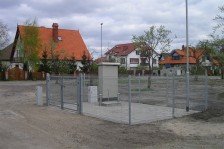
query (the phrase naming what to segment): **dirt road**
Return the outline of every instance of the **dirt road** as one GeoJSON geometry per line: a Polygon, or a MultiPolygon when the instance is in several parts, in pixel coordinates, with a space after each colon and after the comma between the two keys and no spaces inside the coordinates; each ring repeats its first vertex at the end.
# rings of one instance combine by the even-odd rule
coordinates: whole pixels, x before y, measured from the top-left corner
{"type": "Polygon", "coordinates": [[[35,88],[38,84],[44,87],[45,82],[37,81],[21,81],[15,82],[6,81],[4,82],[0,82],[0,149],[64,149],[89,148],[94,149],[117,148],[150,148],[187,148],[223,148],[224,144],[224,110],[213,110],[203,113],[176,119],[150,123],[152,124],[136,125],[132,126],[117,124],[89,117],[80,115],[74,112],[60,110],[59,108],[42,106],[42,107],[35,105],[35,88]]]}

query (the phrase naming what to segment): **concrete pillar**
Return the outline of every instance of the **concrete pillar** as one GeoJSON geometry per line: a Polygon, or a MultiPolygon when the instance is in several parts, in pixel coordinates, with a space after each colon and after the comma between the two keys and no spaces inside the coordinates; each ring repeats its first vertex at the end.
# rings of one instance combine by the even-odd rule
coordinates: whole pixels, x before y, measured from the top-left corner
{"type": "Polygon", "coordinates": [[[40,106],[44,105],[43,104],[43,97],[42,99],[43,95],[42,94],[43,90],[42,92],[42,87],[40,86],[36,86],[36,104],[40,106]]]}

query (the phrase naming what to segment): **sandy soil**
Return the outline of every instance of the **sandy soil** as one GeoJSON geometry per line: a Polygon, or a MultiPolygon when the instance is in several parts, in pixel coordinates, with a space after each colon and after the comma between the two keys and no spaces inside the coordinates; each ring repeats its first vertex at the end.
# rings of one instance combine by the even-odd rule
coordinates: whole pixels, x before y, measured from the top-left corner
{"type": "Polygon", "coordinates": [[[7,149],[64,149],[89,148],[94,149],[117,148],[143,148],[147,149],[162,148],[181,148],[185,149],[194,148],[224,148],[224,110],[213,109],[202,113],[175,119],[156,122],[149,124],[131,126],[112,123],[94,118],[80,115],[75,112],[59,110],[59,108],[42,106],[42,107],[35,105],[35,88],[38,84],[44,87],[44,82],[38,81],[14,82],[6,81],[4,82],[0,82],[0,149],[7,149]]]}

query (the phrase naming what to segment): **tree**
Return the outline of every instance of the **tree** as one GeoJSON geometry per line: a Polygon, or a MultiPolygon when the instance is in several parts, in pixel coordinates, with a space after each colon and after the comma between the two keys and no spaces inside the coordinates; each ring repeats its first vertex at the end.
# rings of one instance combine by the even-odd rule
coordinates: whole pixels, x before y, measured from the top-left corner
{"type": "Polygon", "coordinates": [[[84,51],[81,62],[82,66],[79,66],[79,67],[83,73],[89,73],[90,71],[90,65],[91,67],[90,63],[91,65],[89,57],[88,56],[88,59],[86,55],[84,51]]]}
{"type": "Polygon", "coordinates": [[[223,69],[224,65],[224,38],[220,39],[221,38],[215,38],[213,35],[213,40],[211,45],[212,47],[212,58],[218,62],[219,67],[221,70],[221,79],[224,79],[224,67],[223,69]]]}
{"type": "Polygon", "coordinates": [[[39,31],[37,27],[37,21],[35,18],[33,21],[27,20],[24,24],[23,36],[21,37],[22,39],[20,40],[21,44],[21,50],[23,51],[24,59],[24,63],[26,63],[26,62],[31,66],[34,71],[38,70],[39,56],[39,50],[41,47],[41,45],[39,35],[39,31]]]}
{"type": "Polygon", "coordinates": [[[201,42],[200,40],[196,46],[196,48],[192,48],[192,51],[193,55],[191,57],[195,59],[196,63],[195,70],[195,81],[198,81],[198,74],[201,67],[201,65],[203,61],[201,59],[206,57],[210,57],[211,48],[210,46],[210,42],[207,40],[202,40],[201,42]]]}
{"type": "Polygon", "coordinates": [[[5,72],[8,68],[10,66],[8,66],[0,61],[0,80],[5,80],[6,79],[5,76],[5,72]]]}
{"type": "Polygon", "coordinates": [[[75,73],[73,72],[76,71],[77,67],[75,57],[73,56],[72,55],[71,60],[68,60],[69,69],[69,73],[71,74],[75,73]]]}
{"type": "Polygon", "coordinates": [[[9,41],[9,37],[7,25],[3,24],[0,20],[0,50],[6,46],[7,45],[9,41]]]}
{"type": "Polygon", "coordinates": [[[42,64],[40,66],[39,71],[44,71],[46,73],[50,73],[50,69],[48,63],[48,53],[46,47],[45,48],[42,54],[41,62],[42,64]]]}
{"type": "Polygon", "coordinates": [[[66,55],[65,50],[56,50],[57,42],[54,42],[54,41],[52,38],[45,47],[45,48],[42,54],[40,71],[44,71],[49,73],[53,73],[58,75],[59,74],[73,74],[76,69],[76,61],[74,56],[70,56],[72,57],[70,59],[65,56],[64,55],[64,58],[62,54],[66,55]]]}
{"type": "Polygon", "coordinates": [[[49,73],[53,73],[58,75],[59,74],[73,74],[76,69],[76,61],[74,56],[73,55],[70,59],[66,57],[64,57],[64,59],[62,54],[66,54],[64,50],[56,50],[57,43],[53,41],[53,39],[52,38],[46,46],[45,44],[45,48],[42,54],[41,62],[42,62],[40,71],[44,71],[49,73]]]}
{"type": "Polygon", "coordinates": [[[223,14],[219,14],[213,19],[217,24],[214,28],[214,32],[217,32],[219,29],[222,33],[223,35],[224,33],[224,5],[220,7],[219,6],[219,11],[223,14]]]}
{"type": "MultiPolygon", "coordinates": [[[[148,63],[149,69],[152,72],[153,72],[153,62],[152,65],[151,67],[151,61],[153,61],[153,56],[156,52],[156,50],[161,49],[160,51],[167,51],[168,46],[169,47],[172,40],[168,37],[171,33],[171,31],[166,29],[165,27],[161,25],[160,27],[152,26],[146,31],[144,31],[144,35],[136,36],[134,35],[132,39],[133,42],[136,48],[138,48],[141,52],[141,57],[145,57],[148,63]]],[[[150,88],[151,84],[151,75],[153,73],[150,73],[150,74],[148,77],[148,88],[150,88]]]]}
{"type": "Polygon", "coordinates": [[[218,8],[223,15],[217,15],[213,20],[217,23],[215,27],[214,26],[214,30],[213,34],[209,35],[212,37],[212,55],[213,59],[215,59],[218,63],[219,66],[221,70],[221,78],[224,79],[224,73],[223,75],[224,68],[223,68],[224,66],[224,5],[218,8]],[[221,33],[219,32],[220,30],[221,32],[221,33]]]}

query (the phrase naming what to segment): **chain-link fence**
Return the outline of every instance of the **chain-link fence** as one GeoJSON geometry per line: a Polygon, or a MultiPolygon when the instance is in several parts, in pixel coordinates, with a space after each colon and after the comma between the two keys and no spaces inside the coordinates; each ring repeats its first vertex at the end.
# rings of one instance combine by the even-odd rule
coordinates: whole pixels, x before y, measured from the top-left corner
{"type": "Polygon", "coordinates": [[[174,76],[172,74],[165,76],[142,76],[114,77],[110,77],[98,78],[98,76],[86,75],[81,75],[77,78],[73,77],[54,77],[50,76],[47,80],[47,100],[49,104],[60,106],[62,109],[67,108],[77,110],[85,115],[87,115],[115,122],[129,124],[134,124],[145,123],[184,115],[204,110],[209,106],[219,106],[224,104],[218,99],[222,97],[222,93],[223,87],[220,83],[218,87],[213,81],[219,82],[214,78],[210,77],[209,79],[205,76],[199,76],[196,81],[194,76],[190,77],[189,105],[190,111],[186,112],[187,99],[186,96],[186,77],[180,76],[174,76]]]}
{"type": "Polygon", "coordinates": [[[78,82],[76,77],[70,76],[53,76],[47,75],[46,82],[47,80],[46,95],[46,99],[47,105],[51,105],[61,107],[61,109],[66,109],[77,110],[78,96],[78,91],[79,93],[77,86],[78,82]]]}

